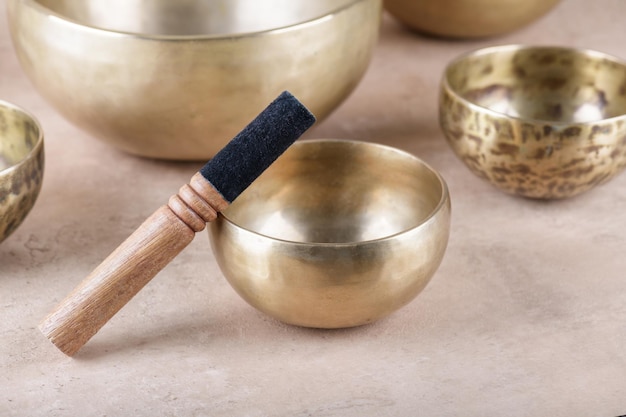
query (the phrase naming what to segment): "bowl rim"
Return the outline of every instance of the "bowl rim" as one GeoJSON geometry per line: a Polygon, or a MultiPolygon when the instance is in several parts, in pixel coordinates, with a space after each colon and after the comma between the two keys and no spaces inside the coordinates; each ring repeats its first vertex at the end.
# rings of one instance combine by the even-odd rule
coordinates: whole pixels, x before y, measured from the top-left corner
{"type": "Polygon", "coordinates": [[[37,0],[13,0],[22,3],[23,3],[44,16],[53,18],[64,24],[76,27],[80,30],[92,31],[107,35],[116,36],[132,37],[137,39],[159,41],[179,41],[218,40],[235,39],[265,35],[293,30],[317,24],[331,19],[336,15],[350,8],[359,3],[362,3],[373,0],[347,0],[345,4],[337,7],[332,7],[325,13],[309,19],[286,25],[279,26],[261,30],[226,33],[208,34],[177,35],[163,34],[154,34],[120,30],[108,29],[103,27],[86,24],[74,19],[71,19],[60,13],[43,5],[37,0]]]}
{"type": "Polygon", "coordinates": [[[18,169],[29,160],[35,157],[41,150],[43,146],[44,136],[41,124],[35,116],[21,107],[10,102],[0,99],[0,108],[11,109],[27,117],[36,127],[38,131],[37,140],[28,153],[15,163],[3,169],[0,169],[0,176],[6,175],[18,169]]]}
{"type": "Polygon", "coordinates": [[[479,111],[485,113],[498,117],[521,122],[543,124],[548,124],[554,127],[591,126],[600,123],[613,123],[621,119],[626,119],[626,112],[620,115],[594,120],[581,122],[571,121],[556,121],[545,119],[539,119],[509,115],[481,105],[467,99],[456,91],[450,84],[448,80],[448,75],[453,66],[469,58],[474,57],[492,54],[501,51],[542,50],[557,50],[575,52],[594,57],[608,60],[622,66],[626,71],[626,60],[610,54],[593,49],[553,45],[535,45],[513,44],[505,44],[503,45],[493,45],[472,50],[464,53],[451,60],[446,66],[442,74],[441,81],[441,89],[447,91],[457,99],[475,111],[479,111]]]}
{"type": "Polygon", "coordinates": [[[324,143],[341,143],[351,146],[365,146],[390,151],[404,157],[411,159],[424,167],[435,177],[441,188],[441,195],[437,203],[427,216],[422,219],[415,225],[400,231],[378,238],[364,240],[345,242],[310,242],[298,241],[280,238],[261,233],[246,227],[242,226],[230,219],[225,212],[218,213],[218,220],[222,220],[235,229],[241,231],[251,234],[257,237],[294,246],[305,247],[313,247],[348,248],[387,241],[412,232],[424,227],[446,207],[450,208],[450,195],[448,186],[442,175],[435,169],[423,160],[410,152],[387,145],[371,142],[349,139],[317,138],[319,139],[307,139],[295,142],[291,147],[296,146],[306,146],[307,144],[324,143]]]}

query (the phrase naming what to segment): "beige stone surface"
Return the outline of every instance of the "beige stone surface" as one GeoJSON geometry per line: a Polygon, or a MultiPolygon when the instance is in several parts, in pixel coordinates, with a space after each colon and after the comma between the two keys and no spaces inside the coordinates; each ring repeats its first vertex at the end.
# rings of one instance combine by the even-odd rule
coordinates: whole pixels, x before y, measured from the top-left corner
{"type": "Polygon", "coordinates": [[[35,328],[49,310],[201,166],[196,163],[175,163],[146,160],[122,154],[68,124],[38,95],[20,70],[11,45],[3,6],[0,16],[0,98],[21,105],[36,115],[46,131],[47,166],[42,193],[34,210],[16,233],[0,245],[0,416],[463,416],[616,416],[626,413],[626,174],[575,199],[547,203],[508,197],[470,174],[448,149],[437,124],[437,87],[445,63],[462,52],[488,45],[511,43],[565,45],[596,49],[626,58],[625,2],[621,0],[565,0],[548,15],[523,30],[494,39],[460,42],[430,39],[405,30],[386,15],[371,67],[354,94],[327,120],[307,133],[307,137],[352,138],[388,144],[415,153],[438,169],[449,183],[453,204],[452,232],[446,257],[433,280],[417,299],[390,317],[367,327],[330,331],[297,328],[274,321],[246,305],[227,284],[217,267],[204,232],[71,360],[55,349],[35,328]]]}

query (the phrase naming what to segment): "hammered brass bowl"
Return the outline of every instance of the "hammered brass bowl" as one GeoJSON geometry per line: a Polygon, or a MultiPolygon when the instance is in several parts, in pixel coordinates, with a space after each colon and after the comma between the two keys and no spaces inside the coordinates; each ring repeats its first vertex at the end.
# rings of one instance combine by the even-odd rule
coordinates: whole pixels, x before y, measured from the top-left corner
{"type": "Polygon", "coordinates": [[[426,285],[439,266],[447,245],[450,221],[450,200],[445,182],[436,172],[414,156],[390,147],[353,141],[333,140],[298,141],[246,190],[209,228],[210,241],[219,266],[230,284],[247,302],[261,311],[286,323],[315,328],[343,328],[370,323],[391,313],[414,299],[426,285]]]}
{"type": "Polygon", "coordinates": [[[23,221],[31,210],[39,194],[43,178],[44,164],[44,150],[42,129],[36,119],[22,109],[9,103],[0,100],[0,243],[12,234],[23,221]]]}
{"type": "Polygon", "coordinates": [[[9,23],[16,52],[23,68],[41,94],[65,117],[94,136],[126,152],[147,157],[177,160],[206,160],[213,156],[270,102],[284,90],[289,90],[321,120],[331,113],[354,89],[367,69],[380,27],[382,0],[153,0],[144,2],[121,0],[8,0],[9,23]]]}
{"type": "Polygon", "coordinates": [[[444,37],[455,38],[475,38],[495,36],[514,31],[527,25],[544,15],[556,5],[561,0],[384,0],[385,7],[391,15],[407,26],[422,33],[444,37]]]}
{"type": "Polygon", "coordinates": [[[574,196],[608,180],[623,170],[626,165],[626,62],[599,52],[557,47],[501,46],[479,50],[460,57],[449,64],[443,76],[440,100],[440,123],[448,142],[456,154],[473,172],[507,193],[538,199],[554,199],[574,196]]]}

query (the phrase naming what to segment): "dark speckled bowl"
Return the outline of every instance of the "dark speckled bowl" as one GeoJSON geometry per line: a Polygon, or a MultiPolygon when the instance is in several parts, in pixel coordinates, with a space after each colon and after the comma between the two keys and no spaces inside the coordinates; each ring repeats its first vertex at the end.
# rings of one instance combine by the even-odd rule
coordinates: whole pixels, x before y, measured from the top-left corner
{"type": "Polygon", "coordinates": [[[555,47],[499,46],[479,50],[460,57],[449,64],[442,79],[440,101],[440,124],[449,143],[457,155],[473,172],[506,192],[530,198],[553,199],[569,197],[585,191],[612,178],[626,167],[626,63],[614,57],[594,51],[555,47]]]}
{"type": "Polygon", "coordinates": [[[38,196],[42,182],[44,166],[44,150],[42,129],[37,121],[23,110],[9,103],[0,101],[0,242],[7,238],[22,222],[32,208],[38,196]]]}

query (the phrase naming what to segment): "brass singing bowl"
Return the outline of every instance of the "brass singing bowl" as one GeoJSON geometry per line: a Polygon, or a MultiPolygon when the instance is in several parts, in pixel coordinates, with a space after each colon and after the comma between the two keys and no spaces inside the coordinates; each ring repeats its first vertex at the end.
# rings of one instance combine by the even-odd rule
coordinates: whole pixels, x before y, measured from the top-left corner
{"type": "Polygon", "coordinates": [[[222,272],[237,293],[258,310],[286,323],[315,328],[343,328],[370,323],[391,313],[414,299],[427,284],[440,264],[448,241],[450,218],[450,200],[445,182],[436,172],[414,156],[394,148],[361,142],[336,140],[298,141],[246,190],[209,227],[211,245],[222,272]]]}
{"type": "Polygon", "coordinates": [[[476,174],[506,192],[530,198],[551,199],[571,197],[607,181],[623,170],[626,165],[626,63],[620,59],[595,51],[556,47],[513,46],[487,48],[470,53],[451,62],[445,71],[441,85],[440,106],[440,124],[449,144],[461,160],[476,174]]]}
{"type": "Polygon", "coordinates": [[[367,68],[379,31],[382,0],[155,0],[148,2],[121,0],[8,0],[9,24],[16,52],[23,68],[41,94],[65,117],[94,136],[126,152],[147,157],[177,160],[206,160],[213,156],[272,100],[287,89],[306,105],[321,121],[335,109],[356,87],[367,68]]]}
{"type": "Polygon", "coordinates": [[[42,182],[44,169],[44,155],[43,132],[37,120],[24,110],[8,102],[0,101],[0,243],[8,237],[17,229],[31,210],[35,203],[39,194],[42,182]]]}
{"type": "Polygon", "coordinates": [[[401,22],[413,29],[426,34],[454,38],[475,38],[496,36],[522,28],[545,14],[555,6],[560,0],[384,0],[384,4],[389,13],[401,22]]]}

